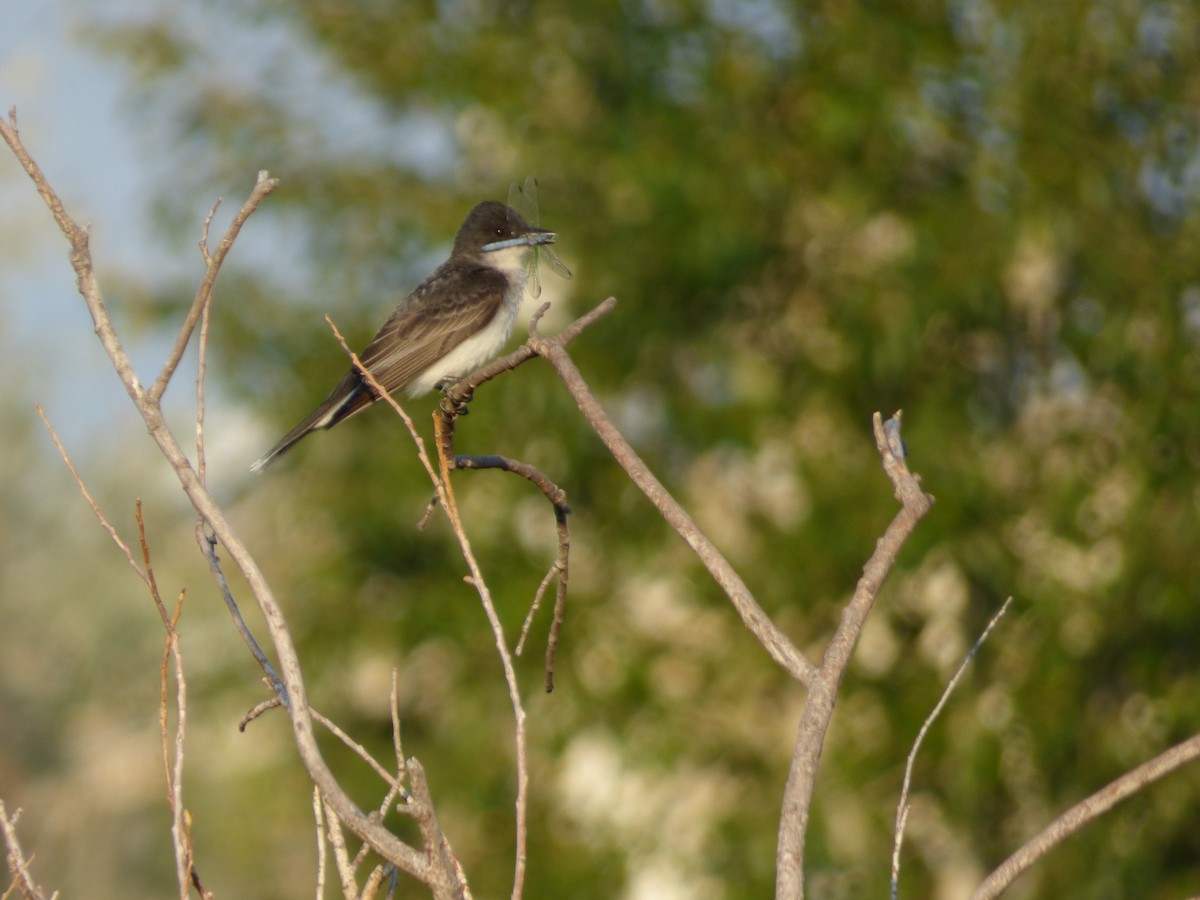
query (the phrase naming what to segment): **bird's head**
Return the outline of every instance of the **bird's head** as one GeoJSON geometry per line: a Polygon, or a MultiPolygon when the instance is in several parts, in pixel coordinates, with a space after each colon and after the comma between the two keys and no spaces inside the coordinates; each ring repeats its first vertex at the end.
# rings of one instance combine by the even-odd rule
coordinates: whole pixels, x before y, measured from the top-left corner
{"type": "Polygon", "coordinates": [[[524,251],[557,241],[557,236],[554,232],[529,225],[517,212],[507,205],[498,201],[484,201],[473,208],[459,230],[455,240],[454,253],[482,257],[487,261],[488,254],[499,254],[510,255],[506,251],[517,250],[517,255],[524,256],[524,251]]]}

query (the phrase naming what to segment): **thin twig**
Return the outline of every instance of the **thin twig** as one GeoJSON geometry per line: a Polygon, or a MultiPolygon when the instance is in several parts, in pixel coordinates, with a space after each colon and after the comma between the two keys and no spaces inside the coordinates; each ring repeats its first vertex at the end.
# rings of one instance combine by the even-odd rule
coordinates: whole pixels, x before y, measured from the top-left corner
{"type": "Polygon", "coordinates": [[[518,475],[537,487],[556,510],[561,510],[564,515],[569,514],[571,510],[566,500],[566,493],[537,468],[527,463],[500,455],[467,456],[450,453],[446,455],[453,461],[454,468],[464,470],[500,469],[518,475]]]}
{"type": "Polygon", "coordinates": [[[526,869],[528,828],[527,824],[528,766],[526,743],[526,716],[521,699],[514,666],[507,644],[502,623],[492,601],[491,595],[462,525],[449,475],[452,462],[443,452],[445,437],[440,433],[447,420],[436,411],[433,416],[441,473],[439,497],[456,536],[493,634],[514,713],[514,721],[517,779],[514,880],[511,897],[516,900],[522,896],[526,869]]]}
{"type": "Polygon", "coordinates": [[[555,659],[565,615],[569,573],[566,562],[569,551],[569,537],[567,533],[565,517],[560,517],[556,522],[559,539],[559,554],[552,571],[557,571],[557,586],[554,610],[547,640],[545,671],[545,688],[548,693],[553,690],[554,684],[555,659]]]}
{"type": "MultiPolygon", "coordinates": [[[[276,693],[264,700],[259,702],[244,714],[239,721],[238,726],[239,732],[244,732],[250,723],[270,710],[286,706],[280,695],[276,693]]],[[[270,679],[264,677],[264,682],[271,688],[270,679]]]]}
{"type": "MultiPolygon", "coordinates": [[[[289,706],[289,695],[285,684],[264,652],[246,623],[222,569],[216,550],[217,537],[206,529],[205,521],[197,521],[195,532],[196,540],[209,566],[219,590],[234,622],[235,627],[255,659],[263,670],[273,690],[285,707],[289,706]]],[[[250,719],[244,719],[242,730],[250,719]]]]}
{"type": "Polygon", "coordinates": [[[362,364],[357,355],[352,351],[330,316],[326,315],[325,319],[340,346],[349,357],[353,365],[362,375],[377,397],[391,407],[394,412],[402,419],[415,445],[419,460],[436,489],[440,484],[437,473],[426,451],[424,442],[412,419],[396,400],[388,393],[362,364]]]}
{"type": "Polygon", "coordinates": [[[363,890],[360,895],[361,900],[372,900],[376,896],[381,885],[388,872],[383,866],[378,865],[373,868],[364,885],[363,890]]]}
{"type": "Polygon", "coordinates": [[[556,597],[547,642],[545,670],[545,689],[548,694],[554,690],[555,658],[564,621],[569,577],[569,560],[570,540],[565,511],[556,507],[556,529],[559,541],[558,555],[536,590],[534,599],[523,623],[515,651],[518,656],[522,653],[524,642],[546,590],[552,581],[557,581],[556,597]]]}
{"type": "MultiPolygon", "coordinates": [[[[3,833],[7,849],[8,868],[13,877],[12,888],[4,893],[6,898],[13,889],[19,890],[27,900],[46,900],[41,887],[36,884],[29,870],[29,862],[25,858],[15,829],[21,815],[21,809],[17,809],[10,818],[2,800],[0,800],[0,829],[3,833]]],[[[59,895],[55,892],[52,896],[51,900],[59,895]]]]}
{"type": "Polygon", "coordinates": [[[1125,799],[1186,764],[1200,758],[1200,733],[1167,750],[1114,780],[1061,815],[1006,860],[984,880],[971,896],[971,900],[989,900],[998,896],[1022,873],[1066,838],[1075,833],[1125,799]]]}
{"type": "Polygon", "coordinates": [[[348,748],[358,756],[391,787],[402,790],[395,776],[386,770],[359,742],[355,741],[338,726],[324,715],[313,709],[312,714],[314,719],[322,725],[348,748]]]}
{"type": "Polygon", "coordinates": [[[187,824],[187,812],[183,802],[183,775],[186,726],[186,681],[177,625],[181,616],[186,591],[182,589],[177,599],[174,614],[169,614],[159,592],[154,572],[141,502],[137,500],[135,514],[139,540],[148,581],[148,588],[167,634],[160,669],[160,732],[164,771],[167,783],[167,798],[172,814],[172,833],[180,895],[181,900],[188,900],[194,868],[194,852],[190,840],[190,829],[187,824]],[[168,703],[169,699],[169,665],[173,659],[176,687],[176,721],[173,762],[170,750],[168,703]]]}
{"type": "Polygon", "coordinates": [[[554,581],[560,570],[556,561],[544,575],[535,592],[533,600],[522,624],[514,650],[514,655],[521,656],[523,652],[525,642],[535,616],[541,605],[544,595],[550,584],[554,581]]]}
{"type": "Polygon", "coordinates": [[[174,344],[159,374],[149,392],[149,399],[157,405],[181,360],[203,311],[209,304],[213,288],[223,263],[243,225],[256,210],[263,199],[280,184],[264,170],[258,173],[254,188],[246,202],[239,208],[221,241],[213,252],[207,251],[207,229],[216,209],[215,205],[206,222],[203,234],[204,246],[202,253],[206,261],[206,270],[174,344]]]}
{"type": "Polygon", "coordinates": [[[907,758],[900,796],[897,808],[891,876],[891,895],[894,900],[898,897],[898,887],[901,853],[905,828],[910,810],[908,799],[916,757],[927,733],[940,714],[972,661],[992,631],[1010,607],[1013,599],[1010,595],[992,617],[959,666],[942,693],[937,703],[922,725],[907,758]]]}
{"type": "MultiPolygon", "coordinates": [[[[212,306],[210,289],[203,301],[198,342],[196,388],[196,420],[197,474],[201,484],[207,484],[206,473],[206,458],[204,438],[205,402],[205,389],[207,365],[207,352],[212,306]]],[[[220,263],[210,252],[208,246],[209,229],[221,202],[219,197],[205,219],[199,244],[201,253],[207,268],[219,267],[220,263]]]]}
{"type": "Polygon", "coordinates": [[[135,503],[135,520],[137,527],[139,542],[143,557],[148,589],[156,608],[165,627],[170,632],[172,625],[172,620],[160,595],[152,567],[150,551],[145,531],[142,503],[139,498],[135,503]]]}
{"type": "Polygon", "coordinates": [[[149,586],[149,580],[147,574],[135,560],[130,547],[119,535],[109,522],[88,490],[40,404],[35,404],[35,409],[42,420],[59,452],[86,501],[101,525],[123,554],[140,579],[149,586]]]}
{"type": "Polygon", "coordinates": [[[326,831],[333,853],[344,897],[349,898],[355,898],[359,895],[353,869],[349,856],[343,831],[336,813],[327,806],[325,812],[326,831]]]}
{"type": "Polygon", "coordinates": [[[551,504],[554,513],[558,540],[558,554],[535,593],[535,597],[524,623],[514,653],[519,656],[522,652],[525,638],[549,582],[557,576],[558,587],[553,618],[548,636],[544,685],[547,692],[552,692],[554,685],[554,660],[564,618],[569,576],[570,541],[568,517],[572,510],[566,501],[566,493],[538,469],[530,464],[499,455],[467,456],[453,454],[454,414],[440,408],[439,413],[444,420],[439,445],[439,452],[454,460],[454,468],[467,470],[498,469],[517,474],[536,486],[551,504]]]}
{"type": "Polygon", "coordinates": [[[164,763],[167,763],[166,726],[167,676],[166,663],[168,653],[173,661],[176,686],[176,725],[174,739],[174,763],[167,765],[170,801],[172,812],[172,833],[180,891],[180,900],[187,900],[195,871],[194,852],[190,837],[189,815],[183,802],[183,776],[187,717],[186,712],[187,693],[182,653],[177,626],[186,593],[181,591],[168,630],[162,669],[162,716],[164,763]]]}
{"type": "Polygon", "coordinates": [[[398,772],[404,772],[404,759],[401,734],[401,723],[399,697],[398,670],[394,667],[391,675],[390,708],[393,737],[393,745],[398,772]]]}

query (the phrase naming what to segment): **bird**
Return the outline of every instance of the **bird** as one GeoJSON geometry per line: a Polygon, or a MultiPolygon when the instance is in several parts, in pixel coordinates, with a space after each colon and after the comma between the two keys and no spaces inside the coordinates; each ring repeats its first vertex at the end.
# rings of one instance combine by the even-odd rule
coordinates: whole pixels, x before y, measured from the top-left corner
{"type": "MultiPolygon", "coordinates": [[[[528,276],[536,260],[537,248],[557,241],[557,233],[530,225],[513,209],[500,201],[485,201],[474,206],[458,230],[450,257],[401,301],[359,357],[362,364],[389,394],[402,389],[412,398],[458,380],[498,354],[510,336],[519,309],[528,291],[528,276]]],[[[335,425],[381,399],[353,366],[325,400],[250,467],[258,474],[310,433],[335,425]]]]}

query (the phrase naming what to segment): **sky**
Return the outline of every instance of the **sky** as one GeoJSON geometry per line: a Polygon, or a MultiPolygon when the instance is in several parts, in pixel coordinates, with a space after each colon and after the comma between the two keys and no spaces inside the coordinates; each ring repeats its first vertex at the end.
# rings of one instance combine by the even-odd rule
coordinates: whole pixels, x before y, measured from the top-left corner
{"type": "MultiPolygon", "coordinates": [[[[121,73],[75,39],[82,22],[71,0],[5,0],[2,14],[4,39],[0,45],[0,99],[6,112],[15,105],[22,135],[36,159],[77,211],[77,218],[93,221],[102,216],[107,226],[95,235],[98,250],[121,265],[143,265],[154,257],[142,249],[148,245],[144,204],[129,201],[145,185],[139,177],[139,147],[120,115],[121,73]]],[[[0,185],[7,210],[12,210],[16,194],[28,194],[29,185],[16,177],[21,173],[13,160],[0,174],[0,185]]]]}
{"type": "MultiPolygon", "coordinates": [[[[445,123],[391,118],[327,63],[319,51],[296,53],[298,36],[277,23],[234,23],[177,0],[117,0],[101,6],[81,0],[0,0],[0,109],[16,108],[23,141],[77,221],[90,225],[93,258],[109,307],[143,381],[150,379],[168,348],[166,334],[138,334],[121,323],[121,273],[135,273],[140,284],[178,280],[195,285],[203,270],[196,243],[204,216],[224,186],[214,185],[212,196],[197,198],[195,237],[181,242],[156,228],[150,206],[171,179],[173,160],[163,149],[172,138],[136,109],[138,99],[120,62],[102,55],[88,45],[86,31],[100,16],[106,22],[169,16],[200,49],[199,65],[249,92],[265,92],[309,121],[319,141],[336,146],[339,153],[384,156],[436,179],[453,156],[445,123]]],[[[20,384],[20,417],[33,416],[33,402],[43,403],[59,431],[85,447],[112,433],[114,421],[141,427],[125,393],[110,371],[73,280],[64,239],[26,176],[6,148],[0,155],[0,302],[0,372],[11,385],[20,384]]],[[[282,271],[304,278],[304,244],[261,215],[243,231],[230,264],[277,263],[271,275],[286,292],[282,271]]],[[[254,459],[260,454],[236,439],[271,441],[257,432],[248,410],[225,410],[236,420],[230,452],[254,459]]],[[[256,168],[251,160],[242,194],[227,196],[212,226],[218,235],[251,188],[256,168]]],[[[171,388],[166,400],[179,402],[179,416],[187,415],[188,392],[171,388]]],[[[220,416],[224,399],[210,381],[210,414],[220,416]]]]}
{"type": "MultiPolygon", "coordinates": [[[[206,209],[197,209],[195,238],[169,245],[156,227],[150,209],[169,172],[169,161],[161,158],[161,143],[134,112],[125,70],[87,45],[82,33],[98,8],[76,0],[0,0],[0,106],[6,115],[15,106],[21,138],[76,221],[89,225],[93,259],[111,314],[143,382],[152,380],[170,344],[168,335],[132,329],[121,318],[123,275],[135,273],[141,285],[182,278],[184,284],[197,284],[204,268],[196,243],[206,209]]],[[[108,457],[144,434],[143,427],[97,340],[85,306],[76,289],[65,240],[29,180],[6,147],[0,153],[0,309],[0,366],[19,425],[43,432],[33,404],[40,402],[76,460],[108,457]]],[[[248,410],[235,407],[210,380],[209,415],[226,426],[208,433],[222,436],[223,444],[209,444],[210,458],[225,451],[230,467],[242,471],[273,438],[248,410]]],[[[169,417],[176,429],[191,429],[192,373],[183,370],[165,398],[169,417]]],[[[105,15],[131,15],[174,7],[159,0],[129,0],[104,7],[105,15]]],[[[212,228],[218,236],[244,197],[227,197],[212,228]]],[[[44,432],[38,436],[38,460],[58,457],[44,432]]],[[[255,240],[248,228],[240,245],[255,240]]],[[[245,190],[248,195],[254,173],[249,171],[245,190]]]]}
{"type": "MultiPolygon", "coordinates": [[[[76,221],[90,225],[92,253],[102,282],[121,271],[135,271],[154,278],[180,271],[182,262],[165,253],[155,238],[148,213],[153,184],[147,146],[139,141],[122,108],[122,72],[78,41],[82,7],[71,0],[4,0],[0,18],[0,103],[6,116],[14,106],[22,139],[76,221]]],[[[116,377],[104,378],[109,366],[95,337],[83,301],[76,292],[65,241],[39,196],[6,147],[0,155],[0,262],[5,272],[0,287],[6,377],[23,383],[18,416],[33,415],[32,403],[42,403],[58,429],[75,443],[83,443],[113,420],[132,421],[134,413],[116,377]]],[[[143,373],[156,357],[158,349],[131,339],[129,348],[143,373]]],[[[199,256],[196,252],[190,265],[199,270],[199,256]]]]}

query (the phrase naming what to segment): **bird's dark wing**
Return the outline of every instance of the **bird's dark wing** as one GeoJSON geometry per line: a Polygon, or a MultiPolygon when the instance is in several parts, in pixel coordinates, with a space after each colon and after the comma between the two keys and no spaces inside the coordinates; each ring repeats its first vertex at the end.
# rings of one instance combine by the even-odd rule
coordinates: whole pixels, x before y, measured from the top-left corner
{"type": "MultiPolygon", "coordinates": [[[[453,267],[441,266],[400,304],[359,356],[363,364],[388,393],[398,390],[419,376],[459,344],[486,326],[498,312],[509,285],[505,276],[491,267],[466,268],[460,265],[453,267]]],[[[358,392],[338,412],[336,421],[340,421],[372,403],[377,398],[363,385],[357,372],[352,370],[334,392],[347,396],[358,387],[358,392]]]]}
{"type": "Polygon", "coordinates": [[[464,268],[461,264],[452,268],[443,266],[418,287],[393,313],[360,356],[361,361],[389,393],[408,384],[458,345],[488,325],[498,312],[509,285],[504,274],[490,267],[464,268]]]}
{"type": "MultiPolygon", "coordinates": [[[[462,266],[461,261],[456,265],[443,264],[399,305],[358,358],[388,393],[403,387],[421,374],[459,344],[486,326],[497,313],[509,286],[504,274],[491,267],[462,266]]],[[[377,398],[356,369],[352,368],[319,406],[252,467],[258,472],[313,430],[331,427],[373,403],[377,398]]]]}

